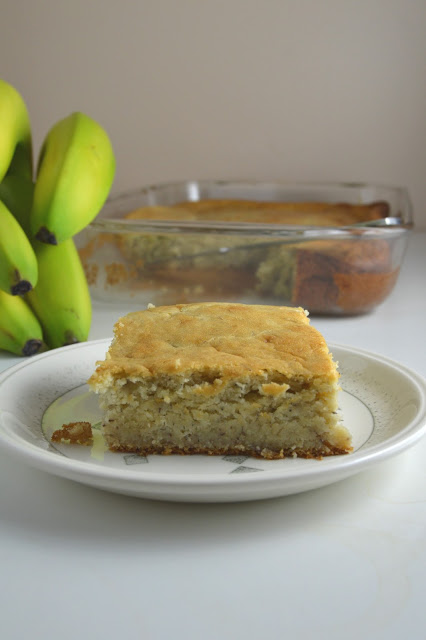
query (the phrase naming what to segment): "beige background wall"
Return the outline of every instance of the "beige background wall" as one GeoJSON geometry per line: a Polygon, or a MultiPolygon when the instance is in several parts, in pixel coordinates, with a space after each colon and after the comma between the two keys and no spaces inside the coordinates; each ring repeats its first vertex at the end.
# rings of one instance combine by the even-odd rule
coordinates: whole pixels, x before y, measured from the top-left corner
{"type": "Polygon", "coordinates": [[[0,75],[14,84],[23,94],[30,109],[37,148],[51,123],[74,110],[81,109],[101,121],[112,137],[119,165],[113,192],[154,182],[190,178],[261,178],[292,180],[367,180],[408,186],[414,203],[418,226],[426,226],[426,0],[1,0],[0,75]]]}

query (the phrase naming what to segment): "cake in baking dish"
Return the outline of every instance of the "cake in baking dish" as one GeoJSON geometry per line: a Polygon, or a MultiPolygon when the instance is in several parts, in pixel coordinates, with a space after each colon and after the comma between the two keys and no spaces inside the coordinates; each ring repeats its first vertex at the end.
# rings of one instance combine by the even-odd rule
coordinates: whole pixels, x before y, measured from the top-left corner
{"type": "MultiPolygon", "coordinates": [[[[270,224],[298,225],[303,226],[338,227],[372,221],[386,217],[389,213],[389,205],[382,201],[365,204],[310,202],[278,202],[242,200],[200,200],[165,206],[158,205],[141,207],[126,215],[126,219],[136,221],[157,221],[229,223],[270,224]]],[[[242,244],[249,247],[252,243],[257,244],[262,240],[267,247],[267,237],[245,237],[208,234],[174,234],[158,233],[125,233],[120,239],[121,251],[130,258],[143,261],[142,265],[149,265],[160,261],[193,257],[196,267],[210,265],[215,254],[200,256],[196,255],[203,251],[217,249],[225,245],[231,247],[242,244]]],[[[232,253],[232,262],[253,262],[254,258],[251,252],[232,253]]],[[[185,268],[188,263],[182,262],[181,266],[185,268]]]]}
{"type": "Polygon", "coordinates": [[[118,321],[114,328],[114,338],[104,361],[99,362],[88,383],[99,396],[104,415],[103,431],[110,450],[148,454],[242,454],[270,459],[299,456],[306,458],[342,454],[351,451],[351,436],[340,421],[337,409],[338,372],[324,338],[309,322],[306,312],[300,308],[222,303],[193,303],[151,308],[129,314],[118,321]]]}
{"type": "MultiPolygon", "coordinates": [[[[313,313],[364,313],[386,298],[394,286],[398,273],[392,265],[392,252],[388,240],[354,234],[350,237],[333,236],[327,239],[279,237],[272,235],[233,236],[214,233],[146,233],[140,232],[121,234],[119,245],[122,255],[134,266],[142,283],[151,282],[153,287],[159,291],[166,290],[169,296],[168,303],[179,301],[186,302],[214,299],[232,299],[244,292],[250,296],[253,291],[265,301],[307,307],[313,313]]],[[[269,202],[237,200],[201,200],[166,206],[144,206],[130,213],[125,217],[132,221],[166,220],[178,222],[228,223],[275,224],[339,228],[350,225],[367,223],[390,215],[388,203],[380,201],[364,204],[309,202],[269,202]]]]}

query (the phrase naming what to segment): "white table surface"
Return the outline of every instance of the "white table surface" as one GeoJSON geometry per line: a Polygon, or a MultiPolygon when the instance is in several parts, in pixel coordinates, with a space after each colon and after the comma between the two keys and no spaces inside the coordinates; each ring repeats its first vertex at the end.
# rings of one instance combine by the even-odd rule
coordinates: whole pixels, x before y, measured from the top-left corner
{"type": "MultiPolygon", "coordinates": [[[[288,497],[248,503],[209,505],[161,503],[111,494],[39,472],[0,452],[0,639],[64,640],[85,638],[163,640],[328,639],[426,639],[426,437],[416,446],[393,459],[332,486],[288,497]]],[[[400,278],[390,298],[372,314],[358,318],[311,319],[328,341],[361,347],[388,356],[426,376],[426,232],[413,233],[400,278]]],[[[126,309],[96,306],[91,339],[111,336],[112,324],[126,309]]],[[[21,361],[0,352],[0,371],[21,361]]]]}

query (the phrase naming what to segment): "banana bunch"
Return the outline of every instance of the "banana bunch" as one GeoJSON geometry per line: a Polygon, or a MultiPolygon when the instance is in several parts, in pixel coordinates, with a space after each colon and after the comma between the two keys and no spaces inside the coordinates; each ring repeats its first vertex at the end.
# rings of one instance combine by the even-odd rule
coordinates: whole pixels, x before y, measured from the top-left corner
{"type": "Polygon", "coordinates": [[[53,125],[46,135],[40,150],[35,177],[33,171],[32,138],[28,111],[20,94],[8,83],[0,79],[0,348],[21,355],[31,355],[47,348],[54,348],[87,340],[91,323],[91,302],[87,282],[73,237],[95,218],[109,194],[115,173],[115,158],[108,135],[98,123],[83,113],[75,112],[53,125]]]}

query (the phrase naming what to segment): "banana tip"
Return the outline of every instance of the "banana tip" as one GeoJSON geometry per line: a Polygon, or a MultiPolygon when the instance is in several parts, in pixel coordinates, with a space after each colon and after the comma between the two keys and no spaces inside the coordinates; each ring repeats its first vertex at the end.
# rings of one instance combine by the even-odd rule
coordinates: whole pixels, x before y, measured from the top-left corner
{"type": "Polygon", "coordinates": [[[45,227],[43,225],[38,231],[35,236],[37,240],[41,242],[53,245],[57,245],[58,243],[55,234],[51,232],[45,227]]]}
{"type": "Polygon", "coordinates": [[[71,330],[67,330],[64,335],[64,339],[63,346],[67,346],[79,343],[80,341],[71,330]]]}
{"type": "Polygon", "coordinates": [[[11,287],[11,294],[14,295],[21,295],[21,296],[27,293],[33,288],[31,283],[29,281],[25,280],[20,280],[20,281],[11,287]]]}
{"type": "Polygon", "coordinates": [[[22,350],[22,355],[25,356],[31,356],[36,354],[40,352],[44,346],[44,344],[42,340],[38,339],[29,339],[25,344],[22,350]]]}

